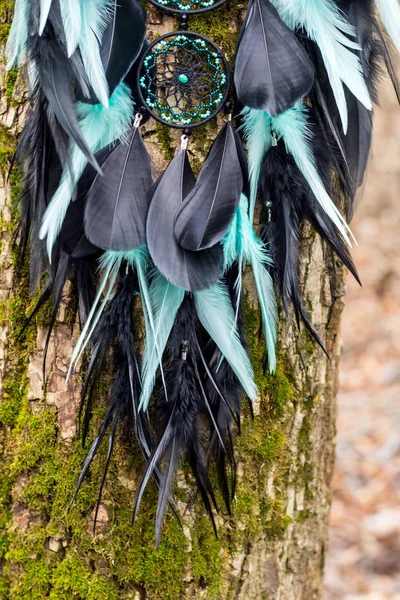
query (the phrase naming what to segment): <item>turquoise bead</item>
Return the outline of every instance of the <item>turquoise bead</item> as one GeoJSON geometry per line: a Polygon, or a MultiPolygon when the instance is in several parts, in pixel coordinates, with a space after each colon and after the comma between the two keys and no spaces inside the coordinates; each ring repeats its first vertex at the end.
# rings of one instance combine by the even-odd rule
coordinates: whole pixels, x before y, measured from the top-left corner
{"type": "Polygon", "coordinates": [[[181,84],[185,85],[189,82],[189,78],[186,74],[182,73],[178,75],[178,80],[181,84]]]}

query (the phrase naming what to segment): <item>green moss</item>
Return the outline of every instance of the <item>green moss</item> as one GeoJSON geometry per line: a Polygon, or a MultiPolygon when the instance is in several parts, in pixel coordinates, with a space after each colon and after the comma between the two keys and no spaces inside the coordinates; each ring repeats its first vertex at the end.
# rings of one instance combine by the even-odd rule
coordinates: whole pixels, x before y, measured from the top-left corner
{"type": "Polygon", "coordinates": [[[157,138],[164,155],[169,162],[174,157],[175,153],[174,143],[171,134],[171,129],[166,125],[157,122],[157,138]]]}
{"type": "Polygon", "coordinates": [[[12,105],[14,104],[13,99],[13,94],[18,74],[18,70],[16,69],[12,69],[6,72],[6,98],[8,103],[12,105]]]}
{"type": "Polygon", "coordinates": [[[0,124],[0,169],[4,177],[8,171],[11,159],[15,151],[16,143],[15,136],[10,133],[8,128],[4,125],[0,124]]]}

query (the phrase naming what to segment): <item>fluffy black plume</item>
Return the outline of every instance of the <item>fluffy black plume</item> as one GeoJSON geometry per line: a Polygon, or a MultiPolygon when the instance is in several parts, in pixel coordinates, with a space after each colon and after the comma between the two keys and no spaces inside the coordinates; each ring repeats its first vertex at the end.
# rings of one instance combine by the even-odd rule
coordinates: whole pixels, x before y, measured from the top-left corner
{"type": "MultiPolygon", "coordinates": [[[[335,227],[315,199],[307,183],[292,157],[286,153],[283,142],[279,141],[277,145],[269,150],[263,162],[260,181],[260,188],[265,221],[261,231],[261,237],[268,247],[274,262],[274,267],[271,272],[284,308],[288,315],[290,301],[293,306],[297,323],[302,320],[307,329],[325,352],[324,344],[312,325],[300,294],[298,275],[298,255],[300,227],[303,220],[307,220],[312,226],[331,247],[359,282],[357,273],[346,245],[335,227]]],[[[330,153],[323,136],[317,136],[318,128],[314,127],[315,131],[313,147],[317,167],[327,186],[330,170],[330,153]]]]}
{"type": "Polygon", "coordinates": [[[112,350],[113,360],[113,379],[106,413],[97,435],[90,448],[81,471],[71,503],[75,498],[87,472],[103,440],[108,432],[108,450],[96,508],[95,522],[118,426],[123,419],[128,418],[129,425],[133,432],[146,459],[151,454],[151,436],[146,416],[137,410],[140,391],[140,368],[139,357],[135,349],[134,328],[134,301],[139,289],[135,274],[129,271],[121,280],[108,310],[101,318],[92,337],[93,346],[82,394],[80,413],[82,424],[82,439],[84,443],[87,438],[96,388],[103,368],[112,350]]]}

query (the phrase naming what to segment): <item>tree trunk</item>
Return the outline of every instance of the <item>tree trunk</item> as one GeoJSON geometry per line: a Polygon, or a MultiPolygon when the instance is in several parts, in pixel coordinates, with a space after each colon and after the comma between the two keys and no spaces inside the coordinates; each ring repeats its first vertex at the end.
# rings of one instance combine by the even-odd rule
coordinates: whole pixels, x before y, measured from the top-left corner
{"type": "MultiPolygon", "coordinates": [[[[101,504],[96,535],[92,532],[94,506],[101,473],[101,460],[97,460],[72,509],[67,511],[84,453],[77,438],[76,416],[79,392],[79,377],[73,386],[64,383],[69,359],[78,330],[74,296],[67,289],[51,344],[47,365],[48,382],[43,390],[41,359],[49,310],[45,309],[20,338],[19,334],[25,318],[34,305],[29,293],[26,264],[17,277],[12,243],[16,217],[11,200],[18,195],[19,176],[13,175],[8,183],[6,175],[25,113],[23,85],[14,71],[6,75],[1,62],[0,147],[1,186],[0,373],[1,399],[0,524],[0,599],[51,599],[109,600],[131,598],[147,600],[193,598],[251,600],[313,600],[321,597],[332,469],[334,460],[335,400],[340,343],[339,328],[344,288],[342,267],[322,245],[319,238],[306,227],[303,233],[301,268],[302,287],[315,324],[331,356],[329,361],[304,332],[281,318],[277,373],[264,375],[262,367],[263,343],[259,338],[259,319],[251,282],[247,286],[246,325],[260,396],[254,407],[254,422],[245,409],[241,434],[237,439],[238,484],[232,517],[222,512],[217,517],[219,536],[217,540],[199,501],[186,513],[187,490],[183,473],[178,484],[179,509],[185,512],[183,532],[170,514],[167,518],[160,550],[154,550],[155,487],[148,491],[136,525],[131,526],[131,510],[141,463],[139,453],[124,435],[120,435],[101,504]]],[[[232,59],[238,26],[243,16],[244,5],[226,7],[192,20],[191,28],[213,39],[232,59]]],[[[169,130],[152,122],[146,126],[145,137],[159,166],[174,153],[178,138],[169,130]]],[[[150,10],[149,37],[175,29],[173,20],[150,10]]],[[[196,131],[190,142],[193,161],[202,157],[209,143],[203,131],[196,131]]],[[[5,1],[0,18],[3,43],[10,15],[5,1]]],[[[105,403],[100,397],[90,433],[94,434],[105,403]]]]}

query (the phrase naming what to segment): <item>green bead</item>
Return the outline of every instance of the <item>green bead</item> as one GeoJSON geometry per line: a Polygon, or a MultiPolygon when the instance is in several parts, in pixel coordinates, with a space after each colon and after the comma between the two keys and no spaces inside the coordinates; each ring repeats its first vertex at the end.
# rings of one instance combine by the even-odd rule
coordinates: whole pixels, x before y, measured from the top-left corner
{"type": "Polygon", "coordinates": [[[186,74],[182,73],[178,75],[178,80],[181,84],[185,85],[189,82],[189,78],[186,74]]]}

